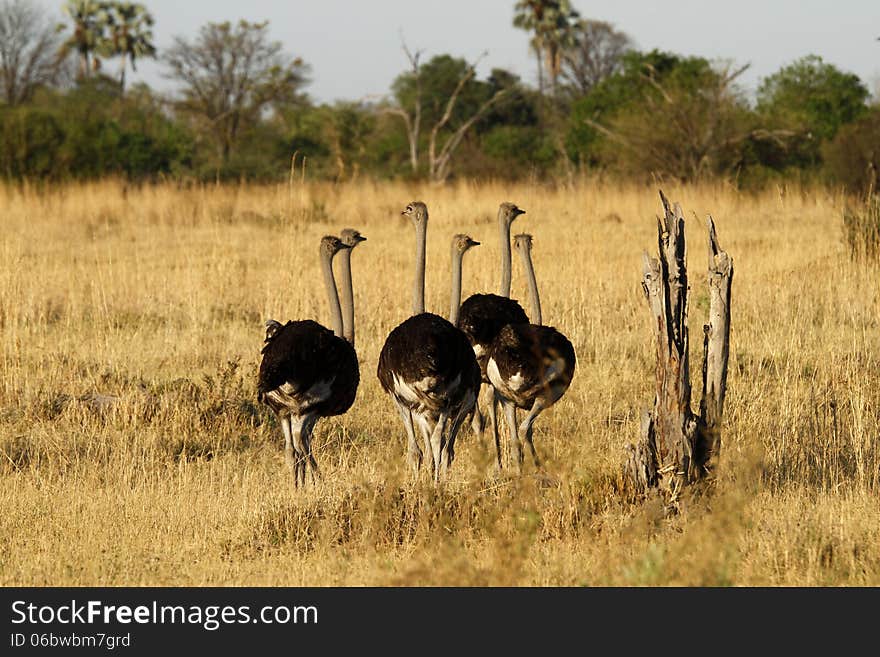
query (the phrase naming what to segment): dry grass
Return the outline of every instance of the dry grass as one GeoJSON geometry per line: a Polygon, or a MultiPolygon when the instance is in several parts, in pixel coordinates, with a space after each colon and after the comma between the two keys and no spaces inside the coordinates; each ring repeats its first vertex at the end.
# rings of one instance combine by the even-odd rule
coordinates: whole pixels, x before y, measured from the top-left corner
{"type": "MultiPolygon", "coordinates": [[[[616,493],[623,446],[638,433],[638,410],[651,401],[653,364],[648,315],[639,289],[640,253],[655,246],[656,190],[590,183],[571,191],[497,185],[421,189],[400,185],[177,189],[170,185],[135,189],[110,182],[54,189],[1,188],[0,287],[0,584],[358,585],[369,584],[550,585],[876,585],[880,584],[880,514],[878,272],[872,265],[851,262],[841,240],[844,199],[809,190],[749,197],[719,185],[664,189],[702,219],[689,222],[692,330],[697,336],[708,305],[702,277],[706,255],[703,215],[714,214],[722,244],[736,261],[729,396],[719,479],[712,493],[688,501],[682,515],[667,520],[655,504],[630,504],[616,493]],[[463,436],[451,483],[443,490],[408,483],[401,426],[373,374],[383,338],[408,313],[413,235],[398,213],[414,197],[430,206],[428,308],[446,313],[449,237],[464,230],[485,244],[465,258],[465,294],[497,286],[495,208],[510,199],[529,211],[514,228],[532,233],[546,319],[570,337],[580,358],[571,391],[537,424],[536,445],[545,458],[545,477],[495,478],[488,438],[463,436]],[[265,317],[328,319],[318,271],[317,239],[344,226],[358,227],[370,240],[353,254],[362,383],[355,406],[345,417],[321,422],[315,437],[325,480],[320,486],[296,493],[281,456],[279,431],[271,415],[255,403],[255,377],[265,317]]],[[[514,295],[526,294],[521,272],[514,271],[514,295]]]]}

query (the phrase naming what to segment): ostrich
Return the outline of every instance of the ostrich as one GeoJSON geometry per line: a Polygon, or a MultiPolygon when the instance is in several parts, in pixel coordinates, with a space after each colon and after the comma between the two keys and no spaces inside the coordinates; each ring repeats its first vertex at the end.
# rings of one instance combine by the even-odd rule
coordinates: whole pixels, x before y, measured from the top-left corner
{"type": "MultiPolygon", "coordinates": [[[[320,243],[321,264],[334,327],[333,332],[313,320],[289,321],[284,325],[274,320],[266,321],[266,339],[258,377],[258,398],[276,413],[284,435],[286,460],[294,472],[294,486],[305,485],[306,465],[310,465],[313,479],[319,476],[318,465],[311,451],[311,434],[319,418],[344,414],[353,405],[359,381],[359,368],[354,345],[342,337],[343,331],[342,313],[332,271],[332,259],[339,251],[352,249],[335,236],[325,236],[320,243]]],[[[347,314],[353,317],[353,309],[346,307],[347,314]]]]}
{"type": "MultiPolygon", "coordinates": [[[[512,203],[506,202],[499,205],[498,220],[501,250],[501,281],[499,290],[500,294],[475,294],[466,299],[462,305],[458,325],[468,337],[472,345],[480,366],[483,384],[490,384],[486,370],[488,360],[487,349],[502,328],[508,324],[528,324],[528,317],[519,303],[509,298],[511,283],[511,256],[510,237],[511,225],[516,218],[526,212],[512,203]]],[[[496,467],[501,468],[501,451],[497,420],[497,399],[492,391],[488,409],[496,450],[496,467]]],[[[475,404],[473,427],[476,433],[482,433],[484,422],[477,403],[475,404]]]]}
{"type": "MultiPolygon", "coordinates": [[[[392,396],[403,421],[408,441],[408,460],[416,477],[422,461],[422,453],[415,435],[416,424],[432,459],[434,479],[437,484],[450,465],[454,454],[450,448],[463,420],[474,405],[480,384],[480,370],[467,337],[448,320],[424,310],[425,252],[428,216],[427,208],[423,202],[412,202],[402,213],[413,221],[417,234],[416,268],[413,292],[413,315],[390,332],[379,355],[377,375],[384,391],[392,396]],[[450,422],[449,439],[444,443],[443,436],[446,425],[450,422]]],[[[459,255],[475,244],[471,243],[459,255]]],[[[458,293],[460,299],[460,273],[458,293]]],[[[460,267],[460,255],[457,260],[460,267]]]]}
{"type": "Polygon", "coordinates": [[[491,383],[500,399],[510,431],[511,455],[518,468],[522,467],[523,456],[520,441],[524,440],[529,447],[536,467],[541,465],[532,440],[532,427],[539,414],[559,400],[568,388],[573,377],[576,361],[575,352],[569,340],[554,328],[541,325],[540,303],[531,255],[532,239],[530,235],[517,235],[515,245],[522,258],[529,282],[532,318],[538,323],[510,324],[502,328],[488,350],[487,372],[491,383]],[[528,410],[525,420],[517,427],[516,408],[528,410]]]}

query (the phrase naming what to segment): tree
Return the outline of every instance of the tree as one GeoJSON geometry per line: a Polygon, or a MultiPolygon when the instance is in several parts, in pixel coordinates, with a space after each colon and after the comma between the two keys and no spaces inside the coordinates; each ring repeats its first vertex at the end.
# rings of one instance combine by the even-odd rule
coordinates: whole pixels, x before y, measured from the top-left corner
{"type": "Polygon", "coordinates": [[[599,153],[605,163],[632,174],[670,176],[683,180],[694,180],[725,172],[739,161],[737,149],[751,138],[763,137],[763,133],[753,130],[747,103],[733,82],[748,67],[713,69],[707,60],[693,58],[684,62],[681,69],[662,76],[649,67],[642,74],[644,85],[637,99],[620,112],[606,125],[587,119],[588,123],[606,137],[599,153]]]}
{"type": "Polygon", "coordinates": [[[813,165],[819,163],[821,142],[833,139],[840,127],[864,115],[869,92],[857,75],[843,72],[815,55],[809,55],[780,70],[762,81],[757,93],[757,110],[769,123],[798,131],[802,138],[792,163],[803,165],[813,165]]]}
{"type": "Polygon", "coordinates": [[[581,19],[572,27],[573,39],[573,46],[562,54],[561,78],[576,96],[587,95],[595,86],[621,69],[623,56],[633,48],[633,43],[629,36],[622,32],[615,30],[611,24],[605,22],[581,19]]]}
{"type": "Polygon", "coordinates": [[[156,49],[152,41],[153,37],[151,28],[154,23],[153,17],[142,4],[129,2],[112,2],[104,4],[108,16],[107,23],[109,34],[107,41],[107,52],[113,56],[119,56],[121,60],[119,83],[120,89],[124,91],[127,62],[131,62],[132,70],[136,71],[136,60],[146,57],[155,58],[156,49]]]}
{"type": "Polygon", "coordinates": [[[106,48],[106,29],[108,20],[107,3],[90,0],[68,0],[63,9],[73,22],[73,32],[62,45],[62,56],[72,51],[77,52],[80,60],[79,73],[79,79],[86,79],[92,71],[100,69],[100,59],[96,56],[106,48]]]}
{"type": "Polygon", "coordinates": [[[427,154],[428,175],[433,182],[444,182],[451,173],[452,156],[470,129],[487,114],[490,109],[509,93],[510,88],[499,88],[491,92],[489,86],[475,80],[476,65],[445,55],[436,56],[423,67],[420,63],[420,52],[413,53],[403,46],[412,69],[397,78],[393,84],[396,103],[383,109],[383,111],[400,117],[404,123],[409,149],[410,168],[413,173],[419,173],[421,158],[422,122],[426,120],[433,124],[428,135],[427,154]]]}
{"type": "Polygon", "coordinates": [[[579,18],[578,12],[574,10],[568,0],[518,0],[515,6],[514,26],[533,34],[530,44],[538,59],[539,81],[539,89],[543,94],[543,72],[546,70],[550,77],[552,95],[556,97],[557,87],[557,80],[561,71],[563,53],[575,45],[575,38],[571,23],[579,18]]]}
{"type": "Polygon", "coordinates": [[[593,88],[589,94],[573,103],[568,138],[568,148],[573,155],[594,164],[598,164],[598,148],[603,136],[594,125],[607,125],[620,113],[639,102],[644,94],[648,93],[649,77],[664,84],[668,82],[684,88],[694,87],[694,82],[708,66],[706,60],[699,58],[683,58],[672,53],[655,50],[646,53],[633,51],[623,55],[619,71],[603,80],[593,88]]]}
{"type": "Polygon", "coordinates": [[[852,192],[866,192],[870,190],[877,190],[880,182],[880,108],[873,108],[857,121],[841,127],[833,139],[822,147],[822,153],[825,171],[832,181],[843,185],[852,192]]]}
{"type": "Polygon", "coordinates": [[[758,121],[735,82],[747,67],[735,68],[729,64],[713,65],[705,59],[654,51],[648,53],[629,53],[623,57],[621,70],[600,83],[585,97],[574,104],[569,135],[569,149],[586,161],[644,177],[659,175],[688,180],[735,172],[750,162],[756,147],[771,142],[783,150],[792,136],[792,131],[766,129],[758,121]]]}
{"type": "Polygon", "coordinates": [[[0,4],[0,75],[2,79],[3,98],[8,105],[17,105],[29,100],[38,87],[52,84],[57,80],[62,62],[57,53],[61,42],[53,22],[38,7],[26,0],[3,0],[0,4]]]}
{"type": "Polygon", "coordinates": [[[357,178],[364,163],[366,154],[366,141],[374,126],[374,116],[369,113],[360,104],[348,102],[339,102],[335,106],[323,108],[323,129],[324,137],[330,148],[335,166],[334,178],[337,182],[345,179],[348,171],[352,180],[357,178]]]}
{"type": "Polygon", "coordinates": [[[168,76],[183,84],[182,97],[176,105],[179,111],[193,118],[202,132],[213,139],[221,167],[227,163],[244,129],[258,123],[263,112],[270,107],[295,102],[306,82],[306,66],[300,58],[293,58],[285,54],[280,43],[269,40],[268,23],[253,23],[242,21],[235,25],[228,23],[207,23],[193,42],[177,36],[163,59],[169,69],[168,76]]]}

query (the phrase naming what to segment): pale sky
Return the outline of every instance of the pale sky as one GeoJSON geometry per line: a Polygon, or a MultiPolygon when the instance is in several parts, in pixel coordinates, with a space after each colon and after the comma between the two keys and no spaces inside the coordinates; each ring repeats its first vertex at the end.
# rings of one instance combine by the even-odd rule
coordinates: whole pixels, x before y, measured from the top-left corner
{"type": "MultiPolygon", "coordinates": [[[[473,60],[488,51],[479,69],[482,78],[493,67],[506,68],[534,84],[537,66],[528,51],[528,34],[512,27],[514,0],[189,0],[142,0],[156,18],[155,40],[160,52],[176,34],[192,38],[205,22],[231,20],[270,21],[271,34],[291,55],[300,56],[311,66],[311,82],[305,90],[314,101],[354,100],[387,94],[392,80],[408,65],[400,46],[402,34],[410,48],[424,50],[424,59],[443,52],[473,60]]],[[[608,21],[631,36],[640,50],[659,49],[752,65],[739,82],[753,92],[761,79],[805,54],[816,53],[845,71],[856,73],[875,94],[880,84],[880,0],[740,0],[722,3],[715,0],[573,0],[573,5],[584,17],[608,21]]],[[[169,91],[174,85],[162,77],[162,65],[146,61],[129,80],[141,79],[158,88],[169,91]]],[[[60,16],[61,0],[34,0],[60,16]]]]}

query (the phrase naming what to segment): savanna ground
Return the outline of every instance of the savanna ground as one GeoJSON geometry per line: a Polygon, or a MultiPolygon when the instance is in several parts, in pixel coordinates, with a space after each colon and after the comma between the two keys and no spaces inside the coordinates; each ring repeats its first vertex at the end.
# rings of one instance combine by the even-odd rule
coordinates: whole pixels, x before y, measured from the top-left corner
{"type": "MultiPolygon", "coordinates": [[[[735,261],[729,386],[717,483],[706,493],[685,499],[681,514],[666,518],[658,503],[634,503],[617,492],[624,445],[637,439],[640,409],[652,401],[654,362],[648,311],[640,289],[641,251],[656,249],[657,189],[586,182],[572,190],[502,184],[431,187],[373,184],[178,189],[171,185],[137,188],[109,182],[67,187],[6,187],[0,190],[0,585],[669,585],[880,585],[880,452],[880,343],[877,268],[851,261],[841,238],[844,197],[816,189],[746,195],[723,186],[665,186],[668,197],[681,202],[688,217],[693,379],[698,393],[702,325],[707,310],[705,214],[714,214],[721,243],[735,261]],[[499,201],[512,200],[528,211],[513,227],[535,235],[535,258],[546,322],[560,328],[575,345],[579,362],[570,392],[537,423],[535,442],[545,462],[539,478],[528,460],[522,477],[494,475],[489,436],[462,435],[450,483],[441,489],[409,479],[400,422],[374,375],[384,336],[409,313],[414,235],[399,210],[419,197],[429,204],[428,307],[447,313],[450,236],[465,231],[484,243],[465,258],[464,294],[497,289],[498,249],[495,215],[499,201]],[[315,440],[324,480],[298,492],[283,462],[279,427],[254,396],[265,318],[314,318],[330,323],[316,256],[319,237],[347,226],[358,228],[370,239],[353,254],[361,383],[356,403],[348,415],[319,422],[315,440]]],[[[515,261],[513,295],[525,300],[524,276],[515,261]]]]}

